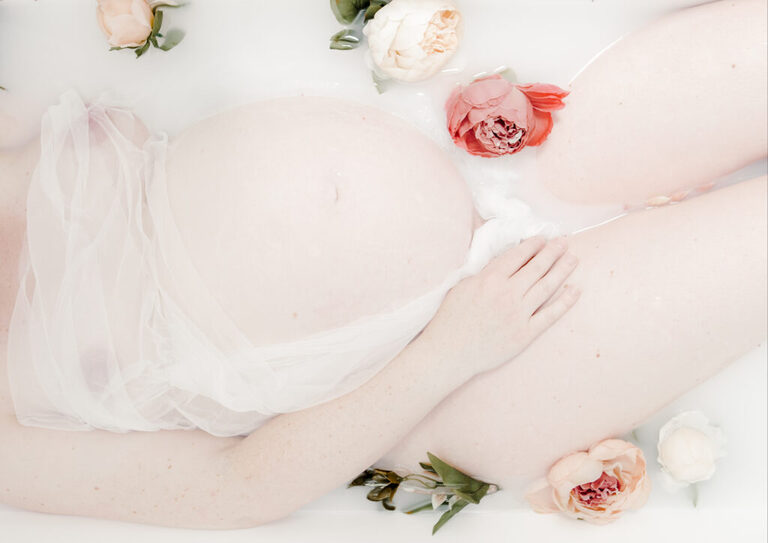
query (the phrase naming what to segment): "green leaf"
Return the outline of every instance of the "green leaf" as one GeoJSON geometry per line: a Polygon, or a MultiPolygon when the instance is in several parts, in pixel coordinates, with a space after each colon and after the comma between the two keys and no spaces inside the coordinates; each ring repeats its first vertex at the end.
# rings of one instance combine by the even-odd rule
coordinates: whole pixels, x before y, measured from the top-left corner
{"type": "Polygon", "coordinates": [[[158,48],[164,51],[168,51],[178,45],[184,38],[185,34],[182,30],[178,29],[170,29],[166,34],[163,42],[158,48]]]}
{"type": "Polygon", "coordinates": [[[391,482],[388,476],[388,471],[379,468],[375,468],[371,477],[371,479],[373,482],[385,485],[389,484],[391,482]]]}
{"type": "Polygon", "coordinates": [[[428,456],[433,466],[437,473],[441,478],[444,484],[452,488],[455,494],[468,501],[477,504],[487,493],[490,487],[488,483],[476,479],[451,466],[432,454],[428,452],[428,456]]]}
{"type": "MultiPolygon", "coordinates": [[[[371,74],[374,85],[376,89],[379,94],[383,94],[388,89],[390,81],[387,79],[380,77],[376,72],[372,70],[371,74]]],[[[434,470],[432,470],[435,474],[434,470]]]]}
{"type": "Polygon", "coordinates": [[[469,502],[465,500],[461,499],[454,503],[450,509],[444,513],[442,515],[438,521],[433,527],[432,534],[433,535],[446,523],[454,516],[467,506],[469,502]]]}
{"type": "Polygon", "coordinates": [[[389,487],[389,493],[387,497],[382,501],[382,504],[385,509],[393,512],[396,508],[393,502],[394,497],[398,488],[398,485],[392,485],[389,487]]]}
{"type": "Polygon", "coordinates": [[[364,17],[364,21],[367,22],[374,17],[379,10],[384,6],[389,3],[390,0],[370,0],[370,4],[366,10],[364,17]]]}
{"type": "Polygon", "coordinates": [[[371,501],[380,501],[386,498],[385,494],[387,487],[375,487],[369,491],[366,498],[371,501]]]}
{"type": "Polygon", "coordinates": [[[150,45],[150,41],[148,39],[143,45],[135,50],[136,56],[137,59],[143,55],[148,49],[150,45]]]}
{"type": "Polygon", "coordinates": [[[332,36],[330,40],[330,48],[337,50],[348,50],[353,49],[359,46],[363,37],[358,30],[352,29],[343,29],[332,36]]]}
{"type": "Polygon", "coordinates": [[[431,453],[428,452],[427,454],[434,469],[446,485],[458,487],[460,488],[475,483],[482,483],[476,480],[443,461],[431,453]]]}
{"type": "Polygon", "coordinates": [[[367,499],[371,501],[381,501],[386,500],[390,498],[392,493],[392,486],[385,486],[383,487],[376,487],[371,490],[367,495],[367,499]]]}
{"type": "Polygon", "coordinates": [[[412,514],[426,510],[433,510],[431,500],[430,500],[421,505],[415,507],[405,512],[407,514],[412,514]]]}
{"type": "Polygon", "coordinates": [[[482,483],[477,489],[468,491],[460,489],[454,489],[454,493],[460,497],[474,504],[478,504],[483,497],[487,494],[490,485],[486,483],[482,483]]]}
{"type": "Polygon", "coordinates": [[[370,479],[373,472],[369,469],[368,469],[359,475],[348,484],[348,488],[358,486],[362,486],[370,479]]]}
{"type": "Polygon", "coordinates": [[[7,90],[5,87],[1,86],[0,85],[0,90],[4,91],[8,91],[7,90]]]}
{"type": "Polygon", "coordinates": [[[159,32],[162,25],[163,17],[163,13],[161,9],[156,9],[154,14],[155,16],[151,32],[151,35],[156,34],[159,32]]]}
{"type": "Polygon", "coordinates": [[[390,484],[386,486],[379,486],[375,487],[367,494],[366,498],[371,501],[380,502],[385,509],[391,511],[395,510],[396,508],[392,501],[398,488],[398,484],[390,484]]]}
{"type": "Polygon", "coordinates": [[[438,474],[437,473],[432,466],[428,463],[423,462],[419,462],[419,464],[422,468],[424,470],[431,473],[438,474]]]}
{"type": "Polygon", "coordinates": [[[343,24],[351,24],[355,19],[360,11],[368,8],[369,6],[370,0],[330,0],[330,6],[337,20],[343,24]]]}
{"type": "Polygon", "coordinates": [[[402,477],[393,471],[389,471],[386,475],[388,480],[392,483],[398,484],[402,481],[402,477]]]}

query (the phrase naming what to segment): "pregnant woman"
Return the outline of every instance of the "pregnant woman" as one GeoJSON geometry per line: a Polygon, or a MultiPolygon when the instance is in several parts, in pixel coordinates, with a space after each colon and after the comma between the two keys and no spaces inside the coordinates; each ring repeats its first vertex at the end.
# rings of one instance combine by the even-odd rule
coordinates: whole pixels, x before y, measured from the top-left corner
{"type": "MultiPolygon", "coordinates": [[[[493,220],[481,225],[464,184],[437,148],[403,124],[373,110],[321,99],[285,100],[217,116],[191,128],[169,147],[147,137],[142,125],[123,111],[95,106],[86,111],[72,94],[45,117],[42,146],[0,157],[0,321],[2,328],[0,395],[0,497],[7,504],[33,510],[185,527],[224,528],[253,526],[281,518],[371,466],[414,465],[429,450],[475,476],[505,484],[540,473],[558,456],[630,428],[764,339],[766,323],[766,185],[764,177],[710,192],[680,204],[632,214],[564,241],[532,237],[509,250],[498,251],[512,235],[493,220]],[[341,126],[360,147],[353,161],[324,136],[341,126]],[[142,191],[119,193],[111,187],[140,187],[139,173],[152,182],[142,191]],[[398,165],[378,157],[404,157],[398,165]]],[[[678,13],[621,42],[579,76],[557,128],[539,155],[542,180],[563,199],[637,205],[659,196],[687,193],[766,154],[765,2],[716,2],[678,13]]]]}

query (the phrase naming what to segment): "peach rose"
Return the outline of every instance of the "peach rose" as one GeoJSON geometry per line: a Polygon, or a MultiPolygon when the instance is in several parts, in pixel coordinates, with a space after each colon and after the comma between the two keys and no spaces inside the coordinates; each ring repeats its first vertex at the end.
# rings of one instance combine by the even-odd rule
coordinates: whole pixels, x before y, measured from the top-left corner
{"type": "Polygon", "coordinates": [[[456,88],[445,104],[448,129],[455,143],[472,154],[485,157],[494,157],[518,152],[526,146],[537,146],[545,141],[553,126],[551,112],[564,107],[563,99],[570,93],[556,86],[538,83],[525,85],[516,85],[496,74],[473,81],[469,86],[456,88]]]}
{"type": "Polygon", "coordinates": [[[98,0],[98,20],[102,30],[108,39],[108,43],[114,47],[137,47],[145,43],[151,33],[154,17],[150,4],[145,0],[98,0]]]}
{"type": "Polygon", "coordinates": [[[650,484],[646,471],[646,463],[642,451],[630,443],[616,439],[609,439],[596,444],[587,452],[577,452],[562,458],[550,470],[547,478],[536,482],[529,488],[526,497],[534,511],[541,513],[562,512],[571,517],[597,524],[605,524],[618,518],[624,510],[641,508],[647,500],[650,490],[650,484]]]}

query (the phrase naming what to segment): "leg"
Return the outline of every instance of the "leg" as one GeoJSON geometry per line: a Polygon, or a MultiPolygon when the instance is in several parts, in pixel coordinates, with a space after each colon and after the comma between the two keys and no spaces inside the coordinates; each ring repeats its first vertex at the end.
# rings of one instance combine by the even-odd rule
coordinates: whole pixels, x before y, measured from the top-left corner
{"type": "Polygon", "coordinates": [[[679,198],[695,187],[699,187],[766,155],[768,131],[766,124],[766,0],[716,2],[679,11],[617,43],[574,79],[566,108],[558,114],[553,132],[539,154],[541,180],[557,197],[574,202],[640,205],[657,196],[679,198]]]}
{"type": "Polygon", "coordinates": [[[764,339],[766,327],[766,179],[762,178],[719,190],[680,205],[635,213],[609,224],[574,236],[569,245],[581,262],[571,281],[583,288],[582,298],[573,309],[514,361],[467,383],[430,413],[403,442],[380,461],[381,465],[412,465],[429,450],[486,479],[509,485],[516,477],[541,474],[556,458],[606,437],[623,434],[688,389],[707,378],[764,339]]]}

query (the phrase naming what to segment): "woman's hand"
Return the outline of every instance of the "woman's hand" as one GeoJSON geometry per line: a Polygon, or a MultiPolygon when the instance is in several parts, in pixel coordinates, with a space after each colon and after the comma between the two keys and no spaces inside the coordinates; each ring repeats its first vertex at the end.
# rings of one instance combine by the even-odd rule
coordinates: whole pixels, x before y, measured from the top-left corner
{"type": "MultiPolygon", "coordinates": [[[[20,426],[13,415],[0,413],[0,475],[3,485],[0,502],[44,512],[83,515],[188,528],[246,528],[284,517],[350,479],[401,442],[427,414],[474,375],[510,360],[572,305],[576,298],[568,291],[552,296],[576,264],[566,257],[564,242],[532,239],[499,256],[478,274],[457,284],[447,295],[437,314],[420,336],[366,383],[339,398],[299,411],[278,415],[245,438],[217,438],[200,430],[116,433],[101,431],[65,432],[20,426]],[[38,472],[46,475],[41,484],[28,484],[38,472]]],[[[0,404],[4,395],[4,369],[0,358],[0,404]]]]}
{"type": "Polygon", "coordinates": [[[578,258],[567,252],[567,245],[563,237],[548,241],[538,236],[526,240],[492,260],[481,272],[462,281],[449,291],[434,318],[424,330],[422,336],[430,337],[446,357],[471,376],[493,369],[515,357],[539,335],[567,312],[578,299],[581,291],[569,285],[557,292],[576,267],[578,258]]]}

